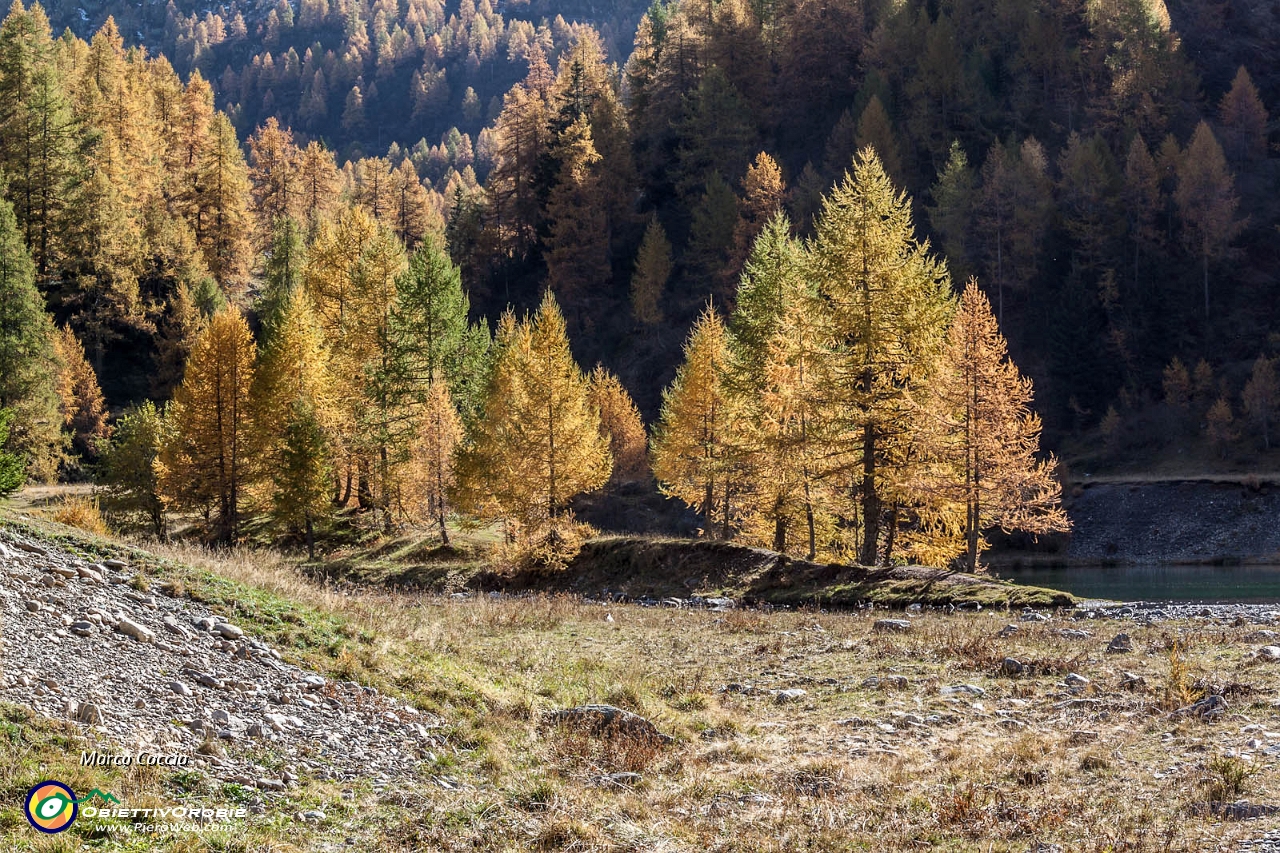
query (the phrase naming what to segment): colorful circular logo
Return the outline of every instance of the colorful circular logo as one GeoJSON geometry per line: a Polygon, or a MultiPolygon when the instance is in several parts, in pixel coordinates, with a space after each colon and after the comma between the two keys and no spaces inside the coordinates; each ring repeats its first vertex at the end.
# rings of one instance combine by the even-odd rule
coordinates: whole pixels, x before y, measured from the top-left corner
{"type": "Polygon", "coordinates": [[[38,784],[28,791],[25,804],[25,813],[28,820],[36,829],[49,834],[58,833],[68,828],[76,819],[78,811],[75,795],[69,787],[60,782],[50,780],[38,784]]]}

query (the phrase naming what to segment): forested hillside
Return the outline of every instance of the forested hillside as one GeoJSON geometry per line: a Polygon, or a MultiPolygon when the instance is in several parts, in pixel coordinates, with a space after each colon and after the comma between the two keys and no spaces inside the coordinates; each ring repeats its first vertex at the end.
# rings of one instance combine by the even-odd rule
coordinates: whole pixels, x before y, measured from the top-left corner
{"type": "Polygon", "coordinates": [[[643,477],[644,419],[653,429],[657,479],[722,530],[808,553],[854,549],[867,562],[904,548],[930,560],[1017,507],[1013,498],[954,489],[979,454],[1003,446],[1025,503],[1053,506],[1024,380],[996,369],[1004,349],[1034,382],[1050,448],[1089,430],[1115,455],[1162,442],[1227,457],[1241,449],[1269,451],[1280,395],[1276,371],[1278,164],[1268,106],[1276,102],[1274,10],[1242,4],[1164,6],[1157,0],[858,3],[683,0],[650,8],[308,1],[203,8],[54,5],[54,19],[92,37],[60,36],[41,7],[15,4],[0,28],[0,162],[13,215],[3,234],[6,384],[0,406],[15,412],[7,443],[38,476],[100,460],[115,414],[149,400],[116,426],[157,453],[156,483],[131,493],[204,514],[222,538],[236,538],[242,497],[293,530],[309,529],[331,503],[361,507],[387,526],[407,517],[447,530],[445,505],[528,529],[559,515],[570,497],[619,475],[643,477]],[[849,260],[871,244],[853,204],[881,209],[892,228],[876,242],[940,289],[930,296],[891,274],[859,296],[847,289],[885,259],[849,260]],[[1004,429],[956,456],[955,432],[999,410],[957,407],[976,375],[1009,407],[1004,429]],[[714,405],[679,427],[691,374],[714,405]],[[961,334],[983,339],[984,365],[955,355],[961,334]],[[565,419],[530,432],[539,405],[565,419]],[[749,432],[706,430],[726,416],[749,432]]]}

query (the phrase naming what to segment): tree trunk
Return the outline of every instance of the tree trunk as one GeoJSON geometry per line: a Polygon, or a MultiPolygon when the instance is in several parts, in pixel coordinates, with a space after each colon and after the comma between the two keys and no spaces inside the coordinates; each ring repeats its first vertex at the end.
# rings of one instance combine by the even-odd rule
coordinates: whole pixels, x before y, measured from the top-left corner
{"type": "Polygon", "coordinates": [[[893,503],[889,512],[886,536],[886,543],[884,559],[885,565],[891,565],[892,559],[892,553],[896,543],[896,536],[898,524],[899,506],[897,502],[893,503]]]}
{"type": "Polygon", "coordinates": [[[881,504],[875,485],[875,431],[873,425],[867,424],[864,428],[863,449],[862,507],[864,534],[859,562],[866,566],[874,566],[878,564],[878,556],[881,504]]]}
{"type": "Polygon", "coordinates": [[[773,541],[773,551],[780,553],[785,553],[786,545],[786,525],[785,520],[780,513],[775,516],[775,525],[773,541]]]}
{"type": "Polygon", "coordinates": [[[313,521],[311,514],[307,512],[305,523],[305,528],[306,542],[308,550],[308,556],[310,561],[315,561],[315,545],[313,521]]]}

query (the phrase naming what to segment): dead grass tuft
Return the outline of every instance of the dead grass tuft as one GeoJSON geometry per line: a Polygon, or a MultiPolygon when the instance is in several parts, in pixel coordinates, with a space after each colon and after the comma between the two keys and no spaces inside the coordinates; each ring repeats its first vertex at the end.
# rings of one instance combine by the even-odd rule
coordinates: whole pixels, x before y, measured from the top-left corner
{"type": "Polygon", "coordinates": [[[98,498],[90,496],[68,495],[57,505],[52,514],[52,518],[55,522],[79,529],[98,536],[107,536],[110,531],[101,513],[98,498]]]}

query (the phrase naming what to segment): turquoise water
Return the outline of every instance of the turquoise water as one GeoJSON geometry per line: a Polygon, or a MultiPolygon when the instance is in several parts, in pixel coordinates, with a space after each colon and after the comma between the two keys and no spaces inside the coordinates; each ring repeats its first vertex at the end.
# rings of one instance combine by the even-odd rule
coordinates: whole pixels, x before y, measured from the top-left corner
{"type": "Polygon", "coordinates": [[[1217,603],[1280,603],[1280,565],[1250,566],[1138,566],[1116,567],[1090,566],[1066,568],[999,568],[991,570],[995,576],[1026,584],[1065,591],[1082,598],[1096,598],[1126,601],[1163,601],[1217,603]]]}

